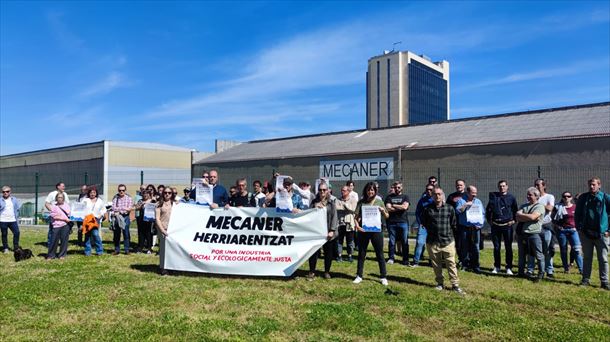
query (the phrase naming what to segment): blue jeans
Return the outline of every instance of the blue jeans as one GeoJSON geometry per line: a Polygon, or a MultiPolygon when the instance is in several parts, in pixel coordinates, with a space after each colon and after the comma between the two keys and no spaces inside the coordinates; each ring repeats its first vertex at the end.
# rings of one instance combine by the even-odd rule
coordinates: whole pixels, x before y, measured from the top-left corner
{"type": "Polygon", "coordinates": [[[389,223],[387,224],[389,236],[389,259],[395,259],[395,252],[396,240],[397,234],[402,247],[402,259],[405,264],[408,262],[409,248],[408,241],[409,227],[408,223],[389,223]]]}
{"type": "Polygon", "coordinates": [[[480,267],[479,258],[480,252],[479,248],[481,232],[480,229],[475,229],[471,227],[465,227],[461,233],[461,241],[460,245],[461,249],[463,266],[477,271],[480,267]]]}
{"type": "MultiPolygon", "coordinates": [[[[103,254],[103,252],[102,241],[99,233],[99,229],[94,229],[85,234],[84,249],[84,254],[88,256],[91,255],[91,238],[92,236],[95,244],[96,252],[99,255],[103,254]]],[[[100,224],[100,220],[98,218],[97,220],[98,224],[100,224]]]]}
{"type": "Polygon", "coordinates": [[[575,260],[580,273],[582,273],[583,269],[583,264],[582,247],[578,233],[575,228],[568,228],[566,229],[560,229],[557,235],[557,237],[560,247],[560,253],[563,267],[565,271],[569,271],[569,263],[567,249],[569,241],[572,250],[576,253],[575,260]]]}
{"type": "Polygon", "coordinates": [[[2,249],[8,249],[8,230],[10,229],[13,234],[13,248],[16,249],[19,247],[19,240],[20,234],[19,227],[17,221],[12,222],[0,222],[0,227],[2,239],[2,249]]]}
{"type": "Polygon", "coordinates": [[[425,249],[427,236],[427,229],[423,226],[420,225],[418,231],[416,241],[416,246],[413,259],[414,264],[418,264],[422,258],[425,249]]]}
{"type": "MultiPolygon", "coordinates": [[[[544,255],[545,262],[544,264],[546,268],[545,269],[546,274],[553,274],[554,272],[553,264],[554,248],[554,244],[552,243],[553,235],[552,229],[548,228],[548,226],[543,226],[541,233],[539,233],[542,245],[542,251],[544,255]]],[[[528,260],[528,270],[533,273],[534,265],[534,256],[530,256],[528,260]]]]}
{"type": "MultiPolygon", "coordinates": [[[[124,216],[125,222],[125,228],[122,230],[124,242],[124,250],[127,254],[130,250],[130,233],[129,229],[130,221],[129,216],[124,216]]],[[[115,253],[120,251],[120,246],[121,230],[116,225],[113,234],[113,240],[115,249],[115,253]]]]}
{"type": "MultiPolygon", "coordinates": [[[[535,258],[537,260],[539,272],[537,277],[541,278],[544,276],[545,262],[542,246],[542,240],[539,234],[523,234],[517,237],[518,243],[518,275],[525,275],[526,255],[532,260],[535,258]]],[[[533,268],[528,267],[528,273],[533,274],[533,268]]]]}
{"type": "Polygon", "coordinates": [[[491,227],[491,236],[493,244],[494,250],[494,267],[499,269],[501,266],[501,248],[502,242],[504,242],[506,258],[505,259],[507,269],[511,269],[513,266],[513,252],[512,248],[513,236],[513,226],[496,226],[492,224],[491,227]]]}

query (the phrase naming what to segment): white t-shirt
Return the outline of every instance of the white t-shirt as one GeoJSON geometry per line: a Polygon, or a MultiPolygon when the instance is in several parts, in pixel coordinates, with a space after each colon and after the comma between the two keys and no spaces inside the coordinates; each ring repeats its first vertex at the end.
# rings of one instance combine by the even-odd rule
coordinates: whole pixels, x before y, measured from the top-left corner
{"type": "Polygon", "coordinates": [[[104,199],[98,198],[94,204],[90,198],[86,198],[81,201],[86,204],[87,211],[85,212],[88,214],[92,214],[98,219],[102,217],[106,212],[105,204],[103,200],[104,199]]]}
{"type": "Polygon", "coordinates": [[[359,200],[359,196],[355,191],[351,191],[349,195],[350,197],[355,199],[356,201],[356,202],[359,200]]]}
{"type": "Polygon", "coordinates": [[[5,208],[4,209],[0,214],[0,222],[16,222],[16,218],[14,212],[14,206],[11,198],[9,197],[10,198],[4,200],[5,204],[5,208]]]}
{"type": "MultiPolygon", "coordinates": [[[[56,202],[55,198],[58,193],[58,191],[56,190],[50,193],[49,194],[46,199],[45,202],[48,203],[55,205],[56,203],[56,202]]],[[[67,193],[63,192],[65,199],[64,197],[64,202],[67,204],[69,204],[69,197],[67,193]]]]}
{"type": "MultiPolygon", "coordinates": [[[[555,204],[555,199],[553,195],[548,193],[538,199],[538,203],[539,203],[545,206],[549,205],[554,206],[555,204]]],[[[546,225],[552,223],[551,212],[545,209],[545,215],[542,222],[542,225],[546,225]]]]}

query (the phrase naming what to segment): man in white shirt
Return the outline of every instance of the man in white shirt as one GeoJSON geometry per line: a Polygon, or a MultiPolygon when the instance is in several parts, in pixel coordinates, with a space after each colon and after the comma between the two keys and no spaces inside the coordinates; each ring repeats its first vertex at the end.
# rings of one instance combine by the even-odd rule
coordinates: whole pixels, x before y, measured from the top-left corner
{"type": "MultiPolygon", "coordinates": [[[[45,208],[50,211],[51,211],[51,205],[55,205],[56,203],[55,199],[58,193],[62,193],[64,196],[64,203],[68,204],[69,206],[69,199],[68,195],[65,191],[65,184],[62,182],[60,182],[55,185],[56,190],[52,191],[47,197],[45,201],[45,208]]],[[[49,226],[47,244],[47,246],[51,239],[52,229],[52,224],[53,223],[49,222],[49,226]]]]}
{"type": "Polygon", "coordinates": [[[19,246],[19,237],[20,235],[18,223],[20,204],[18,200],[15,197],[11,196],[11,188],[5,185],[2,189],[2,197],[0,197],[0,227],[2,238],[2,247],[3,253],[9,253],[8,244],[8,230],[10,229],[13,234],[13,247],[15,251],[19,246]]]}

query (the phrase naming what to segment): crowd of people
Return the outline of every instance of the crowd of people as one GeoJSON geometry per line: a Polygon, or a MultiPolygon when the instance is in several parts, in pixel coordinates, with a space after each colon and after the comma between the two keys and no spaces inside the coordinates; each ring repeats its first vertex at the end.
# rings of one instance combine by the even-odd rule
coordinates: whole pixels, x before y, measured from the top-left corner
{"type": "MultiPolygon", "coordinates": [[[[252,183],[254,192],[249,192],[246,178],[240,178],[228,191],[220,183],[217,169],[202,172],[202,182],[212,188],[212,209],[226,207],[263,207],[272,208],[276,206],[276,191],[291,199],[293,213],[312,208],[327,208],[327,242],[309,260],[308,281],[315,278],[318,258],[323,255],[324,265],[323,278],[330,279],[332,262],[353,262],[357,250],[357,266],[354,284],[361,283],[369,242],[373,247],[382,285],[388,285],[386,265],[400,262],[405,266],[418,267],[427,248],[438,290],[444,290],[443,268],[447,269],[452,291],[463,294],[459,284],[458,269],[482,274],[480,262],[481,231],[486,221],[490,225],[494,262],[491,274],[504,273],[509,276],[514,275],[513,240],[518,244],[517,275],[537,282],[544,278],[554,278],[553,258],[556,242],[559,246],[562,269],[567,273],[575,262],[581,276],[581,285],[589,286],[594,249],[597,253],[601,288],[608,290],[608,263],[610,196],[601,191],[601,179],[594,177],[588,180],[588,191],[576,196],[565,190],[558,202],[548,193],[544,179],[537,179],[526,192],[527,202],[520,205],[510,191],[507,180],[498,181],[498,191],[491,193],[485,206],[479,197],[476,186],[459,179],[455,181],[455,191],[447,196],[435,177],[431,176],[416,204],[417,235],[413,258],[409,260],[409,210],[412,204],[400,181],[393,182],[387,196],[382,199],[377,182],[368,182],[359,196],[354,190],[354,183],[350,180],[333,196],[331,185],[322,179],[314,192],[308,182],[295,183],[291,177],[284,177],[282,185],[275,188],[276,173],[272,180],[263,182],[257,180],[252,183]],[[368,231],[363,228],[363,209],[367,205],[378,209],[388,236],[388,260],[384,254],[384,235],[382,231],[368,231]],[[502,266],[501,249],[504,243],[504,270],[502,266]]],[[[174,186],[141,186],[134,198],[127,194],[127,187],[122,183],[108,204],[101,200],[95,187],[83,185],[76,201],[84,203],[89,218],[77,223],[77,240],[87,256],[92,255],[92,239],[96,255],[104,254],[99,230],[104,219],[109,220],[113,235],[114,255],[120,254],[122,237],[124,254],[132,252],[130,230],[132,220],[137,222],[138,242],[134,252],[151,254],[158,239],[161,273],[165,275],[163,250],[172,208],[181,203],[194,203],[197,197],[194,185],[185,189],[182,197],[174,186]],[[147,218],[146,211],[154,207],[154,219],[147,218]]],[[[65,184],[60,182],[44,201],[51,218],[47,235],[48,260],[66,258],[69,237],[74,225],[70,217],[70,200],[65,191],[65,184]]],[[[19,201],[11,195],[11,187],[3,186],[0,201],[0,223],[3,252],[8,253],[8,229],[13,233],[13,247],[19,247],[19,201]]]]}

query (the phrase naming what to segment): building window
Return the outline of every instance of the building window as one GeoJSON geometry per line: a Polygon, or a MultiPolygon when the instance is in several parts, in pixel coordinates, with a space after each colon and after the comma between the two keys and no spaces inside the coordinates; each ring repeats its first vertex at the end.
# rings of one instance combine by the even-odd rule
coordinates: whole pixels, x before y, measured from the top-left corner
{"type": "Polygon", "coordinates": [[[376,114],[377,118],[377,122],[376,127],[380,127],[380,63],[378,60],[376,63],[377,70],[376,75],[377,87],[376,106],[377,110],[376,114]]]}
{"type": "Polygon", "coordinates": [[[448,111],[447,104],[447,81],[443,79],[442,73],[412,59],[409,65],[409,124],[426,123],[447,120],[448,111]]]}
{"type": "Polygon", "coordinates": [[[391,127],[391,107],[390,88],[390,81],[391,77],[390,70],[390,60],[388,57],[387,62],[387,127],[391,127]]]}

